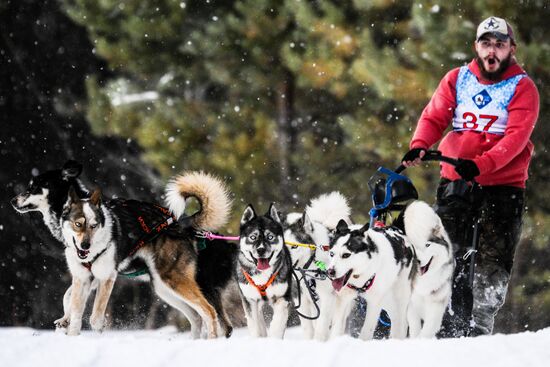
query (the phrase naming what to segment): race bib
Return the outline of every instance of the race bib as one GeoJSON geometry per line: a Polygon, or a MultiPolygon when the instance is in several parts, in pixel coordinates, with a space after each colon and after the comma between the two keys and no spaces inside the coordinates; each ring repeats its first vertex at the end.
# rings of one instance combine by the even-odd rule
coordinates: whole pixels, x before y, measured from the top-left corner
{"type": "Polygon", "coordinates": [[[486,85],[479,83],[475,75],[469,70],[467,66],[463,66],[460,70],[456,85],[456,94],[457,106],[454,112],[453,123],[453,130],[458,131],[472,130],[482,132],[488,132],[494,134],[503,135],[508,121],[508,106],[514,94],[518,82],[527,75],[521,74],[494,84],[486,85]]]}

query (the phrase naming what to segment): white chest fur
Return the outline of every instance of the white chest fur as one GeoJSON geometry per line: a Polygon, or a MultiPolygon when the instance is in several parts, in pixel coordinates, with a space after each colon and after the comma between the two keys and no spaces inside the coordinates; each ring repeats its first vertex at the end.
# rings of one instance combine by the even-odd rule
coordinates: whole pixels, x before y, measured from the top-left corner
{"type": "MultiPolygon", "coordinates": [[[[65,251],[66,258],[69,269],[72,275],[81,278],[86,278],[92,275],[96,278],[101,279],[106,279],[110,278],[115,270],[114,250],[115,246],[109,246],[106,251],[96,258],[92,264],[90,269],[84,266],[77,256],[74,248],[68,247],[65,251]]],[[[90,256],[90,260],[95,257],[90,256]]]]}

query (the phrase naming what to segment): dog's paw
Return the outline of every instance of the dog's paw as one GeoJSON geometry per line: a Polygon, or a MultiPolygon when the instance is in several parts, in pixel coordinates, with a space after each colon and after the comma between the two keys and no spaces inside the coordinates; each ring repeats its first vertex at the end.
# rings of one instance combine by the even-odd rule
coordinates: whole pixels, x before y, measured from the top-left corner
{"type": "Polygon", "coordinates": [[[71,336],[78,336],[80,333],[80,328],[76,328],[68,326],[70,327],[67,330],[66,335],[71,336]]]}
{"type": "Polygon", "coordinates": [[[93,315],[92,316],[90,319],[90,325],[93,331],[101,332],[104,330],[105,326],[105,318],[103,317],[97,317],[93,315]]]}
{"type": "Polygon", "coordinates": [[[226,338],[230,338],[233,332],[233,327],[231,326],[227,326],[227,328],[225,330],[225,336],[226,338]]]}
{"type": "Polygon", "coordinates": [[[66,334],[69,336],[75,336],[79,335],[81,330],[82,324],[82,320],[77,318],[75,319],[70,319],[69,324],[66,330],[66,334]]]}
{"type": "Polygon", "coordinates": [[[56,329],[66,329],[69,325],[69,317],[63,316],[63,317],[54,321],[54,326],[55,324],[56,329]]]}

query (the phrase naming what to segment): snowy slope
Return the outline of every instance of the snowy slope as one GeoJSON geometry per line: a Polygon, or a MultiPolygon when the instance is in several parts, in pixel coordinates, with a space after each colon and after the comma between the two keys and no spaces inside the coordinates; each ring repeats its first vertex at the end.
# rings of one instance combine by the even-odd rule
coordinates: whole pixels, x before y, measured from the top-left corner
{"type": "Polygon", "coordinates": [[[189,335],[177,333],[170,329],[151,331],[110,331],[100,334],[85,331],[79,337],[70,337],[50,331],[41,331],[24,328],[0,328],[0,367],[26,366],[53,367],[123,366],[140,367],[173,366],[221,366],[225,367],[236,366],[278,367],[303,366],[321,367],[326,366],[393,366],[422,367],[439,366],[460,367],[489,366],[508,367],[550,366],[550,328],[539,331],[508,335],[499,335],[467,339],[437,340],[382,340],[363,342],[346,336],[325,343],[301,340],[301,329],[289,329],[286,340],[256,339],[249,337],[244,329],[237,330],[231,339],[205,340],[189,340],[189,335]]]}

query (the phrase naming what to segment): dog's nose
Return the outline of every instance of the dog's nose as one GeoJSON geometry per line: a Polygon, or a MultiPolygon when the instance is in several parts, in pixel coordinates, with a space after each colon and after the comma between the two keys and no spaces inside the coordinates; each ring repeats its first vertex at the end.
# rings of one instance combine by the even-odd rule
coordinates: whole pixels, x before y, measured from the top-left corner
{"type": "Polygon", "coordinates": [[[335,275],[336,273],[334,268],[329,268],[327,271],[327,275],[332,278],[336,276],[335,275]]]}
{"type": "Polygon", "coordinates": [[[81,243],[81,247],[83,250],[87,250],[89,249],[91,245],[90,242],[85,242],[87,241],[81,243]]]}
{"type": "Polygon", "coordinates": [[[257,247],[257,252],[258,256],[263,257],[265,255],[266,251],[265,247],[259,247],[258,249],[257,247]]]}

